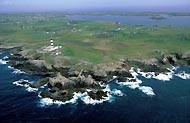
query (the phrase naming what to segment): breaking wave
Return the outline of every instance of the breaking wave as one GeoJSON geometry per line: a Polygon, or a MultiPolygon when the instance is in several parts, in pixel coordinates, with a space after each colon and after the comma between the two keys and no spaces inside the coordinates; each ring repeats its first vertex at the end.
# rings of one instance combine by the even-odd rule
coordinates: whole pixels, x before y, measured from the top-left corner
{"type": "Polygon", "coordinates": [[[1,59],[0,60],[0,64],[7,64],[8,61],[5,60],[9,57],[7,56],[6,56],[1,59]]]}
{"type": "Polygon", "coordinates": [[[152,88],[147,86],[140,86],[138,89],[142,91],[144,93],[150,96],[154,96],[156,94],[154,93],[152,88]]]}
{"type": "Polygon", "coordinates": [[[121,90],[115,89],[110,93],[116,96],[124,96],[123,92],[121,90]]]}
{"type": "Polygon", "coordinates": [[[19,83],[25,81],[26,82],[30,82],[27,80],[21,79],[12,83],[18,86],[29,87],[29,85],[27,84],[23,84],[25,85],[19,83]]]}
{"type": "MultiPolygon", "coordinates": [[[[47,106],[55,104],[59,105],[66,104],[70,103],[73,104],[78,102],[78,100],[81,100],[83,103],[88,105],[89,104],[94,105],[102,103],[107,101],[112,102],[113,96],[111,95],[122,96],[123,96],[123,94],[120,90],[114,89],[115,90],[110,90],[109,84],[108,86],[107,84],[105,89],[103,89],[104,92],[108,92],[107,95],[107,97],[101,97],[103,98],[99,100],[93,99],[89,96],[87,92],[82,93],[80,92],[76,93],[75,91],[74,94],[74,95],[72,99],[68,101],[62,102],[64,101],[54,101],[53,99],[47,98],[43,98],[39,95],[37,95],[41,98],[40,102],[40,106],[47,106]]],[[[87,91],[91,91],[89,88],[87,91]]]]}
{"type": "Polygon", "coordinates": [[[113,97],[108,93],[107,92],[107,97],[102,97],[102,99],[98,100],[93,99],[86,93],[88,92],[85,92],[83,97],[81,97],[81,100],[86,104],[92,104],[93,105],[103,103],[104,101],[108,101],[113,97]]]}
{"type": "Polygon", "coordinates": [[[8,67],[8,68],[13,70],[12,74],[13,73],[16,74],[20,74],[25,73],[25,72],[18,69],[13,68],[15,67],[9,66],[8,67]]]}
{"type": "Polygon", "coordinates": [[[77,103],[78,100],[82,100],[81,101],[86,104],[91,104],[93,105],[103,103],[105,101],[109,101],[112,96],[110,94],[106,95],[109,97],[103,97],[103,99],[97,100],[92,99],[88,94],[87,92],[81,93],[80,92],[78,93],[74,92],[74,95],[72,99],[68,101],[62,102],[64,101],[54,101],[53,99],[47,98],[43,98],[39,95],[37,95],[41,98],[40,102],[40,106],[47,106],[55,104],[59,105],[68,104],[70,103],[71,104],[77,103]]]}
{"type": "Polygon", "coordinates": [[[173,74],[169,73],[164,74],[162,73],[158,74],[157,76],[153,76],[153,78],[158,80],[165,81],[169,81],[173,78],[173,74]]]}
{"type": "Polygon", "coordinates": [[[169,81],[174,77],[172,76],[176,76],[182,79],[190,79],[190,74],[186,73],[185,71],[178,73],[175,74],[175,71],[180,67],[172,67],[170,70],[168,67],[169,72],[165,73],[166,74],[162,73],[161,73],[157,75],[155,75],[155,72],[143,72],[139,69],[137,69],[137,73],[138,73],[145,78],[150,79],[154,78],[155,79],[163,81],[169,81]]]}
{"type": "Polygon", "coordinates": [[[6,56],[2,58],[4,59],[2,60],[8,59],[10,57],[6,56]]]}
{"type": "Polygon", "coordinates": [[[84,95],[84,93],[78,93],[74,92],[74,95],[72,99],[68,101],[62,102],[64,101],[59,101],[55,100],[55,102],[53,99],[47,98],[43,98],[39,95],[37,96],[41,98],[40,102],[40,106],[43,106],[41,107],[46,106],[47,106],[55,104],[59,105],[71,103],[72,104],[76,103],[78,99],[84,95]]]}
{"type": "Polygon", "coordinates": [[[137,69],[137,73],[138,73],[145,78],[149,79],[153,78],[161,81],[169,81],[173,78],[174,74],[174,71],[178,69],[178,67],[173,67],[170,69],[171,68],[166,68],[170,71],[166,73],[160,73],[157,75],[156,76],[155,72],[143,72],[139,69],[137,69]]]}
{"type": "Polygon", "coordinates": [[[13,69],[15,70],[11,73],[17,74],[21,74],[26,72],[16,69],[13,69]]]}
{"type": "MultiPolygon", "coordinates": [[[[166,73],[161,73],[157,75],[156,76],[155,72],[143,72],[139,69],[135,70],[135,68],[133,67],[128,71],[132,74],[133,78],[129,78],[125,81],[127,82],[116,82],[117,84],[126,86],[132,89],[137,89],[142,92],[149,96],[154,96],[156,95],[151,87],[147,86],[141,86],[142,82],[138,77],[140,75],[144,77],[145,78],[150,79],[152,78],[163,81],[170,81],[173,77],[174,75],[180,77],[178,78],[186,79],[190,79],[190,74],[185,73],[184,71],[180,73],[176,74],[175,74],[174,70],[178,69],[174,67],[171,69],[167,69],[170,71],[166,73]]],[[[101,87],[106,87],[102,90],[105,92],[107,92],[107,96],[105,97],[101,97],[103,98],[99,100],[93,99],[88,95],[89,90],[90,91],[97,91],[92,89],[87,89],[86,92],[82,93],[78,92],[79,93],[74,92],[73,94],[74,94],[72,99],[64,102],[62,101],[58,101],[48,98],[43,98],[39,95],[37,95],[41,98],[40,101],[40,106],[46,106],[55,104],[59,105],[66,104],[70,103],[71,104],[77,103],[79,99],[80,100],[85,104],[89,104],[93,105],[102,103],[107,101],[112,102],[113,98],[113,96],[124,96],[124,94],[121,90],[115,89],[111,90],[109,84],[101,83],[101,82],[99,83],[101,87]]],[[[13,82],[13,84],[15,84],[18,86],[24,86],[28,92],[35,92],[39,90],[36,88],[32,88],[28,85],[30,84],[20,84],[20,82],[24,81],[28,82],[30,81],[26,80],[21,79],[21,80],[13,82]]],[[[12,72],[15,73],[23,73],[23,72],[18,70],[17,72],[12,72]]],[[[11,69],[17,70],[10,66],[7,66],[11,69]]]]}
{"type": "Polygon", "coordinates": [[[39,90],[37,88],[27,87],[26,91],[27,90],[29,92],[35,92],[39,90]]]}
{"type": "Polygon", "coordinates": [[[34,92],[38,91],[38,88],[33,88],[28,85],[30,84],[19,84],[24,81],[29,83],[29,81],[27,80],[21,79],[12,83],[15,84],[15,85],[25,87],[28,92],[34,92]]]}
{"type": "Polygon", "coordinates": [[[6,61],[2,59],[0,59],[0,64],[7,64],[7,61],[6,61]]]}
{"type": "Polygon", "coordinates": [[[147,86],[141,86],[139,85],[143,82],[137,78],[138,74],[139,73],[135,72],[134,67],[133,67],[128,71],[132,74],[133,78],[127,78],[129,79],[125,82],[117,82],[118,84],[127,86],[128,87],[132,89],[138,89],[149,96],[153,96],[156,94],[154,93],[152,88],[147,86]],[[130,80],[134,79],[133,80],[133,81],[130,80]]]}
{"type": "Polygon", "coordinates": [[[190,79],[190,74],[189,74],[184,71],[182,72],[174,75],[182,79],[190,79]]]}

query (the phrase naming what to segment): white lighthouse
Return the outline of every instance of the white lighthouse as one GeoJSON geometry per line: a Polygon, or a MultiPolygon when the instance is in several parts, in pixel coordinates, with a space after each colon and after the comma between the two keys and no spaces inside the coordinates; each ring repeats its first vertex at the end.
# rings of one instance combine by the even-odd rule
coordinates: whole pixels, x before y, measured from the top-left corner
{"type": "Polygon", "coordinates": [[[53,47],[54,47],[54,44],[53,39],[50,39],[50,46],[53,47]]]}
{"type": "Polygon", "coordinates": [[[43,51],[48,52],[52,52],[50,53],[56,55],[56,56],[61,54],[61,53],[60,49],[63,47],[58,45],[54,46],[54,43],[53,38],[50,38],[49,42],[49,46],[45,47],[43,47],[43,51]]]}

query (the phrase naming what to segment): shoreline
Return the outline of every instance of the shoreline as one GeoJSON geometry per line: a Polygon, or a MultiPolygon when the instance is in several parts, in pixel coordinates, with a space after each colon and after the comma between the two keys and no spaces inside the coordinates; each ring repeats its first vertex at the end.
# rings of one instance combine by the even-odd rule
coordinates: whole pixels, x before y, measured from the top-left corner
{"type": "MultiPolygon", "coordinates": [[[[154,93],[151,88],[144,86],[139,86],[138,80],[130,69],[133,67],[140,70],[136,72],[146,77],[150,76],[154,78],[165,77],[167,72],[171,72],[166,68],[170,68],[172,66],[186,65],[189,66],[190,64],[190,55],[179,54],[177,53],[164,54],[162,58],[158,59],[144,61],[140,60],[135,60],[123,59],[116,62],[104,63],[93,66],[93,69],[89,70],[81,69],[79,72],[71,67],[73,66],[57,68],[52,65],[50,70],[45,65],[41,66],[37,66],[31,62],[34,59],[27,58],[20,53],[22,49],[18,48],[5,49],[5,51],[9,50],[12,54],[7,58],[3,59],[9,62],[13,68],[35,75],[35,74],[45,76],[37,82],[33,83],[26,81],[21,81],[16,84],[30,87],[29,91],[30,90],[37,90],[47,84],[48,90],[44,89],[39,95],[43,98],[53,99],[51,101],[60,101],[65,102],[70,100],[74,98],[75,93],[85,93],[88,98],[92,100],[100,101],[105,99],[103,98],[109,98],[109,94],[112,91],[104,91],[106,87],[99,84],[99,82],[106,84],[113,80],[117,80],[121,84],[127,80],[128,84],[134,83],[130,86],[133,88],[139,88],[142,92],[147,93],[152,96],[154,96],[154,93]],[[154,73],[152,75],[149,73],[154,73]],[[132,85],[136,85],[133,87],[132,85]]],[[[177,76],[183,78],[182,73],[177,76]]],[[[165,79],[166,81],[169,79],[165,79]]]]}

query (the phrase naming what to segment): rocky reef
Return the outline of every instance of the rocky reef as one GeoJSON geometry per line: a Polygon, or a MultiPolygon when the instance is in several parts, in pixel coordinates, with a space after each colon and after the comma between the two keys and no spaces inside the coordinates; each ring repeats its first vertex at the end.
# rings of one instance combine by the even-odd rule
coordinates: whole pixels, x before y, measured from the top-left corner
{"type": "Polygon", "coordinates": [[[23,54],[21,48],[16,49],[12,50],[12,54],[7,59],[13,68],[19,69],[31,74],[38,74],[44,77],[37,82],[31,83],[26,81],[18,82],[22,85],[27,85],[33,88],[39,88],[47,84],[47,87],[40,93],[40,97],[54,99],[52,100],[66,101],[70,100],[74,96],[74,92],[80,92],[82,93],[87,92],[89,96],[93,99],[100,100],[104,98],[102,97],[107,97],[108,92],[102,90],[106,88],[98,83],[100,82],[107,83],[112,80],[116,79],[121,82],[129,81],[130,82],[136,82],[135,77],[133,80],[133,75],[128,71],[132,67],[140,68],[143,72],[154,72],[158,74],[160,73],[169,72],[166,68],[171,66],[186,65],[190,65],[190,54],[186,53],[187,54],[171,53],[162,53],[161,58],[155,58],[147,60],[124,59],[114,62],[98,64],[94,66],[91,70],[87,69],[78,71],[71,66],[56,67],[52,65],[50,66],[46,64],[44,60],[36,58],[30,58],[23,54]],[[130,80],[127,78],[131,78],[130,80]]]}

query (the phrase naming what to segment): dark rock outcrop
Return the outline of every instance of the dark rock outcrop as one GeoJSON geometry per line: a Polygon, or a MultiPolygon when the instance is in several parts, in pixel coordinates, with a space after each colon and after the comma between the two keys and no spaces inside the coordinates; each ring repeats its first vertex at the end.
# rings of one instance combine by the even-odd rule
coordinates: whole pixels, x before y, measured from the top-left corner
{"type": "Polygon", "coordinates": [[[68,92],[67,90],[57,91],[53,90],[55,91],[51,91],[47,92],[49,91],[44,91],[40,93],[40,97],[41,96],[44,98],[49,98],[54,100],[54,101],[58,100],[59,101],[64,101],[64,102],[69,100],[72,99],[74,94],[72,93],[74,92],[68,92]]]}
{"type": "Polygon", "coordinates": [[[43,78],[38,81],[34,83],[31,83],[30,87],[35,88],[41,88],[39,87],[43,86],[49,82],[49,78],[43,78]]]}
{"type": "Polygon", "coordinates": [[[113,71],[109,71],[108,74],[112,76],[117,76],[118,81],[123,82],[127,80],[127,78],[133,78],[132,74],[128,71],[125,69],[117,69],[113,71]]]}
{"type": "Polygon", "coordinates": [[[22,81],[20,82],[17,83],[24,86],[26,85],[31,86],[31,83],[27,81],[22,81]]]}
{"type": "Polygon", "coordinates": [[[189,62],[190,58],[190,54],[188,53],[181,54],[179,53],[172,53],[168,54],[163,54],[162,59],[161,57],[160,63],[163,65],[171,65],[175,66],[180,65],[190,65],[189,62]]]}
{"type": "Polygon", "coordinates": [[[91,98],[95,100],[100,100],[104,98],[102,97],[107,97],[107,93],[109,92],[105,92],[101,90],[96,91],[98,92],[89,91],[88,94],[91,98]]]}
{"type": "Polygon", "coordinates": [[[29,73],[34,74],[47,75],[47,76],[51,74],[53,72],[50,68],[49,70],[46,66],[38,66],[32,63],[31,63],[30,59],[26,58],[19,54],[14,54],[12,55],[8,58],[9,62],[14,68],[22,70],[29,73]]]}
{"type": "Polygon", "coordinates": [[[136,80],[129,71],[130,67],[140,68],[144,72],[153,72],[157,73],[168,72],[167,67],[175,65],[190,65],[190,54],[168,53],[163,54],[161,59],[156,58],[149,60],[133,60],[123,59],[119,61],[110,63],[104,63],[93,66],[95,67],[91,70],[81,70],[80,72],[74,69],[75,68],[70,66],[56,67],[52,65],[50,67],[45,61],[41,59],[40,55],[36,55],[31,58],[26,56],[22,54],[22,49],[16,48],[18,49],[14,49],[13,54],[8,58],[9,62],[13,67],[24,71],[28,73],[35,74],[43,75],[45,77],[34,83],[30,83],[26,81],[20,82],[18,83],[22,85],[27,85],[33,88],[39,88],[47,84],[48,90],[44,89],[40,94],[43,98],[50,98],[54,100],[67,101],[73,98],[74,92],[87,92],[90,97],[97,100],[103,99],[103,97],[107,97],[108,92],[104,92],[103,89],[106,87],[101,87],[98,82],[102,81],[103,82],[108,82],[113,80],[113,76],[117,76],[118,82],[125,82],[126,80],[130,82],[136,82],[136,80]],[[93,89],[93,91],[85,91],[88,89],[93,89]]]}
{"type": "Polygon", "coordinates": [[[168,70],[164,67],[157,64],[147,64],[146,62],[142,61],[136,61],[132,60],[134,61],[128,61],[128,63],[132,66],[137,67],[135,68],[140,68],[142,71],[147,72],[159,72],[159,73],[163,72],[167,72],[168,70]]]}

